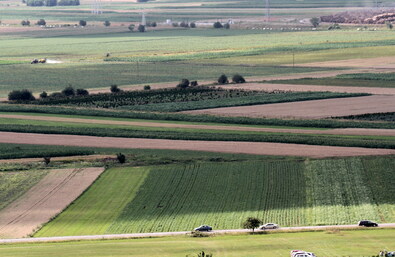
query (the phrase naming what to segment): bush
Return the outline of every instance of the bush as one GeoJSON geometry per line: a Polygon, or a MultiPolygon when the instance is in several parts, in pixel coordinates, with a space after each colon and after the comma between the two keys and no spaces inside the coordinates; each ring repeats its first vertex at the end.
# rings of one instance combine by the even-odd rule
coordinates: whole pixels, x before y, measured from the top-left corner
{"type": "Polygon", "coordinates": [[[190,28],[196,28],[196,23],[192,22],[190,24],[190,28]]]}
{"type": "Polygon", "coordinates": [[[179,26],[184,28],[188,28],[189,26],[190,25],[186,22],[184,21],[180,23],[179,26]]]}
{"type": "Polygon", "coordinates": [[[172,25],[174,27],[179,27],[179,24],[177,22],[173,22],[172,25]]]}
{"type": "Polygon", "coordinates": [[[388,29],[392,30],[393,28],[393,24],[391,22],[387,22],[386,24],[388,29]]]}
{"type": "Polygon", "coordinates": [[[124,154],[120,153],[119,154],[118,152],[117,157],[118,162],[122,164],[126,162],[126,156],[124,154]]]}
{"type": "Polygon", "coordinates": [[[130,24],[128,28],[130,31],[133,31],[135,27],[135,25],[134,24],[130,24]]]}
{"type": "Polygon", "coordinates": [[[40,98],[44,99],[42,98],[47,98],[48,96],[47,92],[43,91],[40,95],[40,98]]]}
{"type": "Polygon", "coordinates": [[[80,20],[79,23],[80,26],[86,26],[87,24],[88,23],[84,20],[80,20]]]}
{"type": "Polygon", "coordinates": [[[157,23],[155,22],[147,22],[146,25],[148,27],[156,27],[157,25],[157,23]]]}
{"type": "Polygon", "coordinates": [[[8,98],[8,100],[13,101],[30,101],[35,100],[35,98],[32,93],[32,92],[26,89],[22,90],[15,90],[9,93],[8,98]]]}
{"type": "Polygon", "coordinates": [[[44,160],[45,165],[49,165],[49,164],[51,161],[51,157],[43,157],[43,162],[44,160]]]}
{"type": "Polygon", "coordinates": [[[46,25],[46,21],[43,19],[39,19],[41,20],[38,20],[36,24],[40,26],[45,26],[46,25]]]}
{"type": "Polygon", "coordinates": [[[237,83],[244,83],[246,82],[244,78],[240,75],[239,74],[235,74],[232,78],[232,82],[237,83]]]}
{"type": "Polygon", "coordinates": [[[60,92],[55,92],[50,95],[48,96],[51,98],[64,98],[64,94],[60,92]]]}
{"type": "Polygon", "coordinates": [[[188,79],[182,79],[181,81],[177,86],[177,88],[185,88],[189,87],[190,82],[189,81],[188,79]]]}
{"type": "Polygon", "coordinates": [[[141,24],[138,26],[138,31],[141,32],[145,32],[146,30],[145,31],[145,26],[141,24]]]}
{"type": "Polygon", "coordinates": [[[145,85],[144,88],[144,90],[150,90],[151,89],[150,85],[145,85]]]}
{"type": "Polygon", "coordinates": [[[106,20],[104,23],[104,27],[105,26],[107,27],[111,25],[110,21],[106,20]]]}
{"type": "Polygon", "coordinates": [[[63,91],[62,89],[62,94],[67,97],[72,96],[76,95],[75,94],[75,91],[73,87],[71,86],[66,87],[63,91]]]}
{"type": "Polygon", "coordinates": [[[198,86],[198,82],[196,81],[191,81],[190,84],[190,86],[198,86]]]}
{"type": "Polygon", "coordinates": [[[28,20],[22,20],[21,23],[22,26],[30,26],[30,21],[28,20]]]}
{"type": "Polygon", "coordinates": [[[227,23],[225,24],[224,25],[225,30],[226,29],[230,29],[230,25],[231,24],[227,23]]]}
{"type": "Polygon", "coordinates": [[[310,19],[310,22],[314,28],[317,28],[319,25],[321,21],[320,18],[316,17],[314,17],[310,19]]]}
{"type": "Polygon", "coordinates": [[[218,80],[218,84],[228,84],[229,82],[229,81],[226,75],[224,74],[223,74],[218,78],[217,82],[218,80]]]}
{"type": "Polygon", "coordinates": [[[328,30],[337,30],[341,29],[340,25],[336,23],[335,23],[329,27],[328,26],[328,30]]]}
{"type": "Polygon", "coordinates": [[[218,21],[214,23],[213,26],[213,27],[218,29],[219,28],[223,28],[223,24],[222,26],[221,22],[218,21]]]}
{"type": "Polygon", "coordinates": [[[118,93],[122,91],[117,85],[111,85],[110,90],[112,93],[118,93]]]}
{"type": "Polygon", "coordinates": [[[76,95],[81,96],[85,96],[89,95],[89,92],[85,89],[77,89],[76,91],[76,95]]]}

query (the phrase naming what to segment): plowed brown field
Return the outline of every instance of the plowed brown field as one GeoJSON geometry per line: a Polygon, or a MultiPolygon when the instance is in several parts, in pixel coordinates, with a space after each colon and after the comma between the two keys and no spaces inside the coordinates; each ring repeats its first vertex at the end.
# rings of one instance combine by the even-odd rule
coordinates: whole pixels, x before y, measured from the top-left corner
{"type": "Polygon", "coordinates": [[[371,96],[330,99],[306,101],[286,103],[259,105],[221,108],[198,110],[185,112],[185,113],[200,114],[206,114],[228,116],[259,117],[304,118],[317,118],[338,117],[350,115],[356,115],[370,113],[395,112],[395,96],[391,95],[375,95],[371,96]]]}
{"type": "Polygon", "coordinates": [[[109,137],[80,136],[72,135],[36,134],[28,133],[0,132],[0,143],[28,144],[49,145],[79,146],[90,147],[116,148],[139,149],[161,149],[184,150],[231,153],[263,155],[292,156],[304,156],[322,158],[326,157],[345,156],[382,155],[389,155],[395,154],[395,150],[383,149],[373,149],[353,147],[343,147],[321,146],[294,144],[268,143],[258,142],[209,141],[168,140],[160,139],[119,138],[109,137]]]}
{"type": "Polygon", "coordinates": [[[17,200],[5,208],[0,213],[0,238],[15,238],[24,237],[30,234],[38,227],[60,212],[79,196],[85,189],[91,185],[104,170],[104,168],[87,168],[83,169],[69,169],[53,170],[37,184],[17,200]]]}

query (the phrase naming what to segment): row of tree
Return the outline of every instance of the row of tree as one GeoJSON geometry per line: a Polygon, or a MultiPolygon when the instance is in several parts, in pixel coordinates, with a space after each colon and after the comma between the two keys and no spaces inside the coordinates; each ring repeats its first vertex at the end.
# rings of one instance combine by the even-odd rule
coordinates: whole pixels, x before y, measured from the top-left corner
{"type": "Polygon", "coordinates": [[[27,6],[75,6],[80,5],[80,0],[39,0],[22,0],[23,3],[26,3],[27,6]]]}

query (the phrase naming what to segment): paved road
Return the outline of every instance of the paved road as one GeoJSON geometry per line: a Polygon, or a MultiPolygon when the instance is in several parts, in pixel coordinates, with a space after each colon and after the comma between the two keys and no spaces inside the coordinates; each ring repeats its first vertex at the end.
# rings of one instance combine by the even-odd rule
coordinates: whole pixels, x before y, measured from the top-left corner
{"type": "MultiPolygon", "coordinates": [[[[177,232],[167,232],[145,233],[121,234],[96,235],[78,236],[47,237],[35,238],[6,239],[0,239],[0,244],[19,243],[51,242],[72,241],[91,240],[114,239],[142,238],[155,237],[177,236],[182,235],[186,235],[192,232],[190,231],[179,231],[177,232]]],[[[292,231],[320,230],[341,229],[347,229],[358,228],[358,225],[333,225],[329,226],[316,226],[294,227],[285,227],[277,229],[276,231],[281,231],[285,232],[292,231]]],[[[242,233],[246,233],[251,232],[251,230],[243,229],[234,229],[230,230],[216,230],[209,233],[212,234],[223,234],[242,233]]],[[[379,228],[395,228],[395,223],[388,223],[386,224],[379,224],[379,228]]]]}

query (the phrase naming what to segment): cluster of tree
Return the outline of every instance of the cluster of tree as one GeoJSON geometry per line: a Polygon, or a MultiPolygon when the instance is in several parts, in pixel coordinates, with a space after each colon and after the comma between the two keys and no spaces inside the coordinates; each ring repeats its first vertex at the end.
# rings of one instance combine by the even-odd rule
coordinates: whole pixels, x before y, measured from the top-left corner
{"type": "Polygon", "coordinates": [[[183,21],[179,23],[177,22],[173,22],[172,25],[174,27],[192,28],[196,28],[196,23],[194,22],[189,23],[184,21],[183,21]]]}
{"type": "MultiPolygon", "coordinates": [[[[139,26],[137,28],[138,31],[141,32],[145,32],[146,30],[145,26],[141,24],[139,24],[139,26]]],[[[135,26],[136,25],[133,24],[129,25],[128,29],[131,31],[134,31],[135,27],[135,26]]]]}
{"type": "Polygon", "coordinates": [[[146,24],[147,27],[157,27],[157,24],[154,20],[153,22],[147,21],[146,24]]]}
{"type": "Polygon", "coordinates": [[[231,24],[227,23],[222,24],[222,23],[218,21],[214,23],[213,26],[214,28],[219,29],[221,28],[230,29],[230,25],[231,24]]]}
{"type": "MultiPolygon", "coordinates": [[[[232,81],[234,83],[244,83],[246,82],[244,78],[244,77],[239,74],[235,74],[234,76],[233,74],[232,81]]],[[[228,77],[224,74],[222,74],[218,79],[218,81],[217,79],[218,84],[228,84],[229,82],[228,77]]]]}
{"type": "MultiPolygon", "coordinates": [[[[85,89],[76,89],[76,90],[71,86],[69,86],[60,92],[55,92],[49,95],[46,91],[44,91],[40,94],[40,98],[43,99],[48,97],[55,98],[73,97],[76,96],[85,96],[89,95],[89,92],[85,89]]],[[[10,92],[8,96],[8,100],[13,101],[33,101],[36,99],[35,98],[31,91],[26,89],[22,89],[24,90],[14,90],[10,92]]]]}
{"type": "Polygon", "coordinates": [[[80,1],[78,0],[38,0],[23,0],[23,3],[26,3],[27,6],[75,6],[80,5],[80,1]]]}
{"type": "Polygon", "coordinates": [[[182,79],[178,85],[175,87],[180,88],[188,88],[190,86],[195,87],[193,86],[198,86],[198,82],[196,81],[191,81],[191,82],[187,79],[182,79]]]}

